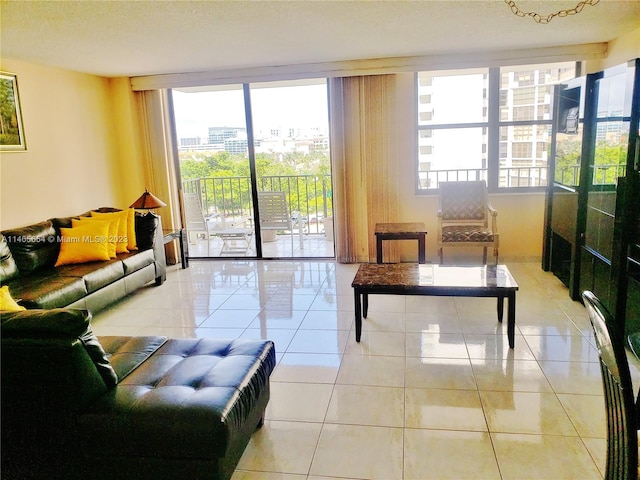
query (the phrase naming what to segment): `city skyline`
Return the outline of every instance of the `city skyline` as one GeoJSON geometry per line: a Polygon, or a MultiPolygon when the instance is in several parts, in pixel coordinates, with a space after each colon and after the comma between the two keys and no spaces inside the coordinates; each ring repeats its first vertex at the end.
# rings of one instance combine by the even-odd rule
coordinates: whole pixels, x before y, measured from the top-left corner
{"type": "MultiPolygon", "coordinates": [[[[283,129],[288,135],[280,135],[271,128],[266,134],[262,133],[254,133],[254,145],[257,153],[278,153],[299,152],[308,153],[312,150],[329,149],[329,139],[328,132],[318,132],[318,127],[309,127],[304,135],[298,128],[283,129]],[[298,135],[290,135],[296,133],[298,135]]],[[[178,151],[204,151],[211,152],[226,151],[232,153],[247,153],[248,144],[247,140],[246,129],[235,127],[209,127],[209,134],[205,137],[178,137],[178,151]]]]}

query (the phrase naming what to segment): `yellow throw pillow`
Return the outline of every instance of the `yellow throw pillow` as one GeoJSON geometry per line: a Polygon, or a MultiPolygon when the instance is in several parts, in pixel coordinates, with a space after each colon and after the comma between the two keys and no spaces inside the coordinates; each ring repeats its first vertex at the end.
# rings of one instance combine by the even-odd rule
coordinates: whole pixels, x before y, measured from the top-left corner
{"type": "Polygon", "coordinates": [[[110,259],[108,243],[109,227],[108,222],[103,222],[96,221],[92,222],[88,222],[84,225],[73,228],[60,228],[61,239],[60,250],[55,266],[82,263],[93,261],[102,261],[110,259]]]}
{"type": "Polygon", "coordinates": [[[119,221],[118,219],[104,220],[99,220],[95,218],[91,217],[81,217],[79,218],[72,218],[72,228],[80,227],[88,223],[102,222],[108,225],[108,235],[107,239],[108,245],[108,249],[110,258],[116,258],[117,249],[116,240],[117,238],[119,221]]]}
{"type": "Polygon", "coordinates": [[[19,305],[12,297],[9,291],[9,287],[5,285],[0,288],[0,311],[17,311],[26,310],[25,307],[19,305]]]}
{"type": "Polygon", "coordinates": [[[138,250],[137,245],[137,241],[135,231],[135,210],[130,207],[127,211],[128,215],[127,216],[127,237],[128,243],[127,247],[129,251],[138,250]]]}
{"type": "Polygon", "coordinates": [[[117,219],[119,223],[117,233],[115,238],[116,248],[116,253],[128,253],[128,212],[125,210],[122,211],[114,212],[104,212],[106,213],[91,211],[91,217],[101,220],[108,220],[117,219]]]}

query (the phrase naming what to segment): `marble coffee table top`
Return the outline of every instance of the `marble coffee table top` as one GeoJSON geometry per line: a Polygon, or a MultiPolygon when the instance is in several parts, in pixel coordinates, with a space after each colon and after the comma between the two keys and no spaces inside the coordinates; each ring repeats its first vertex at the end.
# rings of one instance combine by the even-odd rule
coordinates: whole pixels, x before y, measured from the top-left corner
{"type": "Polygon", "coordinates": [[[406,263],[386,264],[378,264],[368,263],[360,265],[352,283],[352,287],[388,287],[391,292],[399,288],[422,287],[460,288],[468,287],[473,288],[495,288],[517,290],[518,286],[508,269],[506,265],[458,266],[446,266],[427,264],[406,263]]]}

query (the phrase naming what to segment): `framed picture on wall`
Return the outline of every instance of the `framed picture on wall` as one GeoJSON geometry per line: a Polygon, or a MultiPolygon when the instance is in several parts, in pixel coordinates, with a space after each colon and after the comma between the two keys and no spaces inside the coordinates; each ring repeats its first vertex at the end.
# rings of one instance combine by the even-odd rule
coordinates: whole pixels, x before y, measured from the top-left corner
{"type": "Polygon", "coordinates": [[[17,78],[15,74],[0,72],[0,151],[26,151],[26,144],[18,90],[17,78]]]}

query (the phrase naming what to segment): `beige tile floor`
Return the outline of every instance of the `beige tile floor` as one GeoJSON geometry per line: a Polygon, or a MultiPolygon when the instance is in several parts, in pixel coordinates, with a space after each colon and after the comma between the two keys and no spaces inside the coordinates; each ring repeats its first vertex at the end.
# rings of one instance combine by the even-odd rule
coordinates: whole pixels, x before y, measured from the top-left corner
{"type": "MultiPolygon", "coordinates": [[[[538,263],[513,263],[508,265],[520,287],[518,294],[515,350],[509,350],[505,330],[495,319],[495,299],[431,297],[370,296],[369,317],[363,323],[362,343],[356,343],[353,326],[353,293],[350,285],[358,266],[325,261],[192,261],[188,270],[170,267],[167,280],[161,287],[148,286],[95,316],[93,323],[97,335],[163,334],[172,337],[228,337],[267,338],[275,341],[278,364],[272,376],[272,394],[263,428],[255,433],[240,462],[232,480],[441,479],[602,479],[605,450],[605,419],[599,369],[590,326],[583,306],[568,297],[567,290],[553,275],[542,271],[538,263]]],[[[633,380],[640,378],[636,361],[632,365],[633,380]]]]}
{"type": "MultiPolygon", "coordinates": [[[[262,246],[262,252],[263,258],[334,258],[334,243],[326,238],[324,233],[303,233],[302,244],[297,233],[293,237],[293,249],[290,235],[282,233],[277,235],[276,241],[263,241],[262,246]]],[[[211,236],[208,245],[205,238],[192,236],[188,247],[190,256],[204,258],[237,257],[256,257],[255,236],[251,240],[249,249],[245,253],[222,254],[223,242],[218,236],[211,236]]],[[[240,241],[232,241],[229,245],[242,248],[246,248],[246,242],[240,241]]]]}

